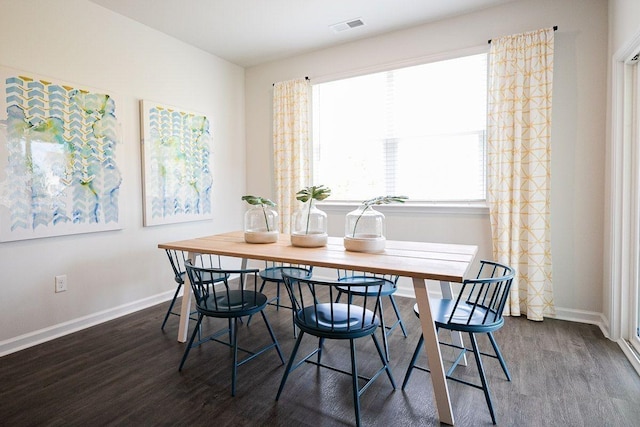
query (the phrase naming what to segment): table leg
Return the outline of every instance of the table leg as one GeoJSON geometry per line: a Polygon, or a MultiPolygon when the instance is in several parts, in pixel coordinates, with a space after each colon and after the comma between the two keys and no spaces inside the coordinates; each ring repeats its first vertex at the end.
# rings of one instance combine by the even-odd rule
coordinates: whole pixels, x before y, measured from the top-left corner
{"type": "Polygon", "coordinates": [[[454,425],[454,420],[443,363],[434,322],[429,303],[429,299],[427,290],[425,280],[417,278],[413,278],[413,284],[420,315],[420,321],[425,344],[424,345],[427,355],[439,418],[442,423],[454,425]]]}
{"type": "MultiPolygon", "coordinates": [[[[450,281],[440,281],[442,297],[446,299],[452,299],[453,297],[452,289],[450,281]]],[[[462,332],[451,331],[452,344],[460,347],[464,347],[462,336],[462,332]]],[[[459,364],[463,366],[467,366],[467,359],[465,354],[462,358],[459,364]]]]}
{"type": "MultiPolygon", "coordinates": [[[[186,342],[188,338],[188,333],[191,309],[192,293],[191,285],[187,274],[185,274],[184,280],[182,302],[180,313],[178,336],[177,338],[179,342],[186,342]]],[[[195,263],[197,253],[189,252],[187,258],[191,263],[195,263]]]]}

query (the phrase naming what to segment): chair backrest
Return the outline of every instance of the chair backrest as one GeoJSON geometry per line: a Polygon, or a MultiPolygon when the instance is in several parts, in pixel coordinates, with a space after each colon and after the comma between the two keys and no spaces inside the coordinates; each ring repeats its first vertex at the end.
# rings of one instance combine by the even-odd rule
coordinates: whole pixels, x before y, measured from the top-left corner
{"type": "Polygon", "coordinates": [[[235,270],[194,266],[190,261],[186,259],[185,266],[198,309],[206,311],[223,312],[241,311],[245,307],[255,306],[262,299],[256,289],[258,269],[241,269],[235,270]],[[230,279],[238,275],[238,284],[230,279]]]}
{"type": "Polygon", "coordinates": [[[184,284],[184,276],[185,272],[184,263],[186,259],[186,252],[169,249],[165,249],[166,253],[169,259],[174,275],[174,279],[177,283],[184,284]]]}
{"type": "Polygon", "coordinates": [[[265,268],[263,269],[280,269],[290,267],[294,268],[305,269],[312,273],[313,269],[313,266],[298,264],[287,263],[272,261],[265,261],[265,268]]]}
{"type": "Polygon", "coordinates": [[[459,294],[448,316],[448,324],[475,326],[491,326],[502,322],[502,316],[514,276],[514,271],[511,267],[495,262],[482,260],[480,269],[475,279],[465,279],[459,294]]]}
{"type": "Polygon", "coordinates": [[[294,321],[302,330],[313,334],[313,330],[339,335],[355,333],[377,327],[379,322],[375,315],[378,310],[378,305],[380,301],[379,294],[384,281],[376,281],[364,280],[345,283],[331,280],[317,280],[309,278],[302,278],[290,276],[284,272],[283,277],[294,311],[294,321]],[[336,302],[338,284],[343,288],[358,287],[369,287],[376,288],[378,295],[374,292],[363,297],[358,305],[341,303],[336,302]]]}
{"type": "MultiPolygon", "coordinates": [[[[188,253],[184,251],[165,249],[166,253],[168,257],[174,274],[174,278],[177,283],[184,283],[184,276],[186,273],[185,263],[187,259],[188,253]]],[[[220,268],[221,264],[220,260],[220,256],[209,254],[198,254],[196,258],[195,266],[210,268],[220,268]]]]}
{"type": "Polygon", "coordinates": [[[378,274],[366,272],[350,270],[337,269],[337,274],[338,280],[347,280],[351,281],[356,279],[365,278],[372,278],[383,279],[387,281],[396,285],[399,279],[399,275],[382,274],[378,274]]]}

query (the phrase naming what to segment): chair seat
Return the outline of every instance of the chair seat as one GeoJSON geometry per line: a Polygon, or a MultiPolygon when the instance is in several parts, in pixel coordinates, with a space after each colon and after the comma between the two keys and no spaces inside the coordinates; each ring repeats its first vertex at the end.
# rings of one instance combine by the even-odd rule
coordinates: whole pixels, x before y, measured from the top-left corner
{"type": "Polygon", "coordinates": [[[378,320],[373,312],[369,310],[364,310],[360,307],[352,305],[350,309],[348,304],[335,304],[325,303],[303,308],[296,313],[295,320],[296,325],[303,331],[316,335],[320,334],[327,337],[339,339],[347,339],[361,337],[372,333],[379,325],[378,320]]]}
{"type": "MultiPolygon", "coordinates": [[[[465,332],[480,333],[490,332],[499,329],[504,323],[504,318],[500,317],[496,322],[482,324],[487,311],[485,308],[477,307],[474,310],[472,305],[461,302],[457,307],[454,315],[450,323],[448,320],[454,308],[456,300],[433,298],[430,303],[433,318],[436,326],[441,328],[465,332]]],[[[414,304],[414,313],[419,317],[419,313],[418,304],[414,304]]]]}
{"type": "Polygon", "coordinates": [[[212,294],[202,303],[197,305],[198,311],[206,315],[218,317],[239,317],[253,314],[263,309],[267,303],[267,298],[264,294],[257,292],[245,290],[231,290],[228,292],[218,292],[216,295],[212,294]]]}
{"type": "Polygon", "coordinates": [[[346,276],[338,279],[339,282],[346,283],[351,283],[367,281],[385,281],[380,292],[378,292],[378,286],[352,286],[350,287],[337,285],[336,287],[339,291],[359,296],[388,296],[394,294],[396,290],[395,284],[391,280],[367,276],[346,276]]]}

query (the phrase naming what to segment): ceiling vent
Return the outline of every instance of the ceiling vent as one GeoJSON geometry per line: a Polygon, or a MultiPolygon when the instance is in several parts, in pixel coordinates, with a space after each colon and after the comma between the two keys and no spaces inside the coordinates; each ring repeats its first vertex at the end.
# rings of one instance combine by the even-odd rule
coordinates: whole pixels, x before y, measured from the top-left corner
{"type": "Polygon", "coordinates": [[[359,18],[355,19],[353,19],[348,21],[335,24],[331,25],[330,28],[332,28],[334,32],[339,33],[337,32],[342,32],[347,30],[359,27],[364,26],[364,22],[359,18]]]}

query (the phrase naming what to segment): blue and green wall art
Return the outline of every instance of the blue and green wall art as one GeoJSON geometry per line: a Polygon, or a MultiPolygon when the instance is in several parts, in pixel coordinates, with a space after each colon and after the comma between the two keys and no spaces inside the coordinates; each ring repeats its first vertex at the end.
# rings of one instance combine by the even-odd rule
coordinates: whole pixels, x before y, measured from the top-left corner
{"type": "Polygon", "coordinates": [[[26,73],[0,68],[4,89],[0,111],[0,241],[8,241],[120,229],[119,196],[122,180],[116,159],[116,149],[121,144],[120,129],[116,114],[116,103],[113,96],[103,91],[83,88],[26,73]]]}
{"type": "Polygon", "coordinates": [[[168,105],[141,100],[142,138],[144,213],[144,226],[150,226],[180,222],[210,219],[212,215],[211,196],[212,183],[211,160],[211,137],[209,120],[205,115],[188,111],[168,105]]]}

